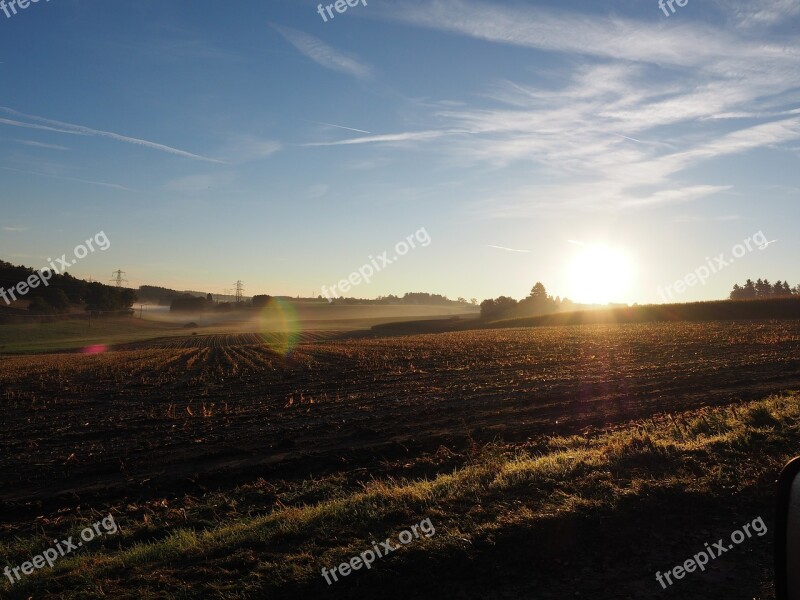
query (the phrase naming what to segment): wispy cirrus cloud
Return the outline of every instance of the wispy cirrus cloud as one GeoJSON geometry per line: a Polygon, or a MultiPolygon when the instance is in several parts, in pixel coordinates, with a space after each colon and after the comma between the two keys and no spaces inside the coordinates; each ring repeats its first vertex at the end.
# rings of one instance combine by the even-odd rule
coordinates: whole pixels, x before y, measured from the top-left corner
{"type": "Polygon", "coordinates": [[[705,67],[712,61],[734,58],[778,58],[788,55],[799,56],[798,51],[781,45],[748,41],[714,27],[696,24],[671,27],[659,19],[641,20],[544,8],[540,6],[514,7],[462,0],[435,0],[431,2],[402,3],[386,11],[390,19],[422,27],[437,29],[488,41],[549,51],[619,60],[646,62],[652,64],[697,67],[705,67]]]}
{"type": "Polygon", "coordinates": [[[342,140],[326,142],[316,142],[304,144],[306,146],[331,146],[384,143],[385,144],[398,144],[410,142],[428,141],[438,139],[450,135],[467,133],[462,130],[431,130],[429,131],[420,131],[357,137],[342,140]]]}
{"type": "Polygon", "coordinates": [[[82,125],[78,125],[26,114],[7,107],[0,106],[0,110],[19,119],[27,119],[23,121],[11,119],[0,118],[0,124],[18,127],[75,135],[107,138],[121,142],[145,147],[167,153],[191,159],[223,164],[223,161],[203,156],[147,140],[126,136],[112,132],[94,129],[82,125]]]}
{"type": "Polygon", "coordinates": [[[32,171],[8,167],[0,166],[0,169],[30,175],[80,183],[104,187],[126,191],[133,191],[132,189],[122,185],[111,183],[77,178],[49,173],[32,171]]]}
{"type": "Polygon", "coordinates": [[[322,66],[329,69],[347,74],[357,78],[368,78],[372,73],[372,69],[353,56],[330,46],[313,36],[286,26],[272,25],[278,32],[301,53],[322,66]]]}
{"type": "Polygon", "coordinates": [[[27,140],[13,140],[18,143],[29,146],[34,147],[46,149],[51,149],[63,151],[69,151],[70,148],[58,145],[53,144],[49,144],[35,141],[27,140]]]}
{"type": "Polygon", "coordinates": [[[494,245],[487,245],[487,247],[504,251],[518,253],[529,253],[532,251],[528,250],[520,249],[515,249],[507,247],[494,245]]]}
{"type": "MultiPolygon", "coordinates": [[[[461,164],[482,164],[499,169],[523,162],[535,164],[535,177],[548,182],[495,191],[476,206],[483,216],[517,217],[566,208],[632,209],[696,201],[732,190],[727,182],[701,180],[691,169],[715,159],[765,148],[784,149],[800,140],[800,55],[798,38],[763,38],[709,25],[623,18],[613,15],[559,10],[534,6],[504,6],[464,0],[437,0],[390,6],[384,13],[390,20],[490,42],[559,55],[569,69],[566,80],[561,76],[556,84],[538,76],[531,81],[496,81],[482,95],[485,101],[443,105],[433,114],[443,131],[471,133],[442,140],[442,135],[411,137],[418,143],[436,143],[449,158],[461,164]]],[[[746,9],[763,21],[800,12],[782,0],[770,5],[760,0],[746,9]]],[[[334,143],[389,143],[393,139],[376,136],[334,143]]]]}
{"type": "Polygon", "coordinates": [[[768,27],[782,22],[800,14],[800,3],[795,0],[728,0],[720,3],[720,9],[732,17],[736,25],[743,28],[768,27]]]}
{"type": "Polygon", "coordinates": [[[314,123],[319,125],[346,130],[367,134],[371,134],[372,132],[360,129],[339,125],[328,123],[310,120],[304,119],[300,119],[310,123],[314,123]]]}

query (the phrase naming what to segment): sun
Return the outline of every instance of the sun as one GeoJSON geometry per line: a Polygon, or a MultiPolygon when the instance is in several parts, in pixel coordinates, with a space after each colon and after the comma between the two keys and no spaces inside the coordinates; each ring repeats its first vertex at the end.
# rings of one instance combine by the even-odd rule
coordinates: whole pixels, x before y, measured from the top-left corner
{"type": "Polygon", "coordinates": [[[568,297],[575,302],[593,304],[606,304],[610,302],[625,302],[635,274],[633,262],[625,251],[604,245],[580,244],[580,249],[573,258],[568,271],[570,293],[568,297]]]}

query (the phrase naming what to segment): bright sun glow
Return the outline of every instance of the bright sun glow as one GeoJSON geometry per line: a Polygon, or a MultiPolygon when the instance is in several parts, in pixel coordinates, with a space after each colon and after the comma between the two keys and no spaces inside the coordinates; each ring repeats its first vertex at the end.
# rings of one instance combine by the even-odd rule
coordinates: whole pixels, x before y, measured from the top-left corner
{"type": "Polygon", "coordinates": [[[578,303],[605,304],[612,302],[625,303],[634,277],[634,270],[633,263],[625,252],[602,245],[580,244],[582,246],[572,261],[569,270],[570,299],[578,303]]]}

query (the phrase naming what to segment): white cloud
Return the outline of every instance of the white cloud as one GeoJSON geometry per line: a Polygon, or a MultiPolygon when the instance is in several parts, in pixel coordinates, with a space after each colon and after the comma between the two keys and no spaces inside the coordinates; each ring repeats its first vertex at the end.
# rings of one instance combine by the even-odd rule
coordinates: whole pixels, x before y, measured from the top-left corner
{"type": "MultiPolygon", "coordinates": [[[[483,216],[517,217],[566,208],[629,209],[696,201],[732,189],[726,181],[704,181],[686,172],[713,159],[765,148],[787,149],[787,144],[800,140],[797,91],[800,87],[800,53],[797,39],[761,39],[738,31],[690,22],[627,19],[599,14],[581,14],[538,7],[511,7],[459,0],[437,0],[387,9],[392,20],[505,45],[513,45],[567,57],[581,56],[566,82],[556,86],[515,81],[499,81],[484,91],[484,106],[440,104],[435,116],[442,128],[437,135],[403,134],[420,143],[435,143],[452,161],[466,165],[481,164],[500,169],[516,163],[533,163],[532,178],[546,182],[493,192],[476,206],[483,216]],[[442,131],[471,133],[443,139],[442,131]]],[[[800,12],[782,0],[771,6],[760,0],[747,9],[763,21],[800,12]]],[[[382,143],[394,141],[391,137],[376,136],[338,143],[382,143]]]]}
{"type": "Polygon", "coordinates": [[[71,177],[49,173],[31,171],[8,167],[0,166],[0,169],[36,176],[87,184],[125,191],[132,191],[131,188],[122,185],[111,183],[84,179],[71,177]]]}
{"type": "Polygon", "coordinates": [[[319,125],[323,125],[328,127],[335,128],[357,132],[367,134],[371,134],[372,132],[360,129],[339,125],[322,122],[316,121],[306,120],[311,123],[315,123],[319,125]]]}
{"type": "Polygon", "coordinates": [[[698,24],[670,24],[661,19],[637,20],[594,14],[579,14],[539,7],[511,7],[459,0],[435,0],[427,3],[403,3],[388,11],[392,19],[418,26],[438,29],[492,42],[558,52],[656,64],[689,67],[706,67],[710,61],[728,59],[779,58],[787,53],[797,58],[799,52],[784,47],[745,41],[718,29],[698,24]]]}
{"type": "Polygon", "coordinates": [[[317,63],[326,68],[337,71],[359,78],[365,78],[371,75],[371,68],[361,62],[356,58],[344,52],[335,49],[315,37],[305,33],[288,27],[275,25],[275,29],[300,52],[317,63]]]}
{"type": "Polygon", "coordinates": [[[14,140],[17,142],[28,146],[47,149],[51,149],[65,151],[69,151],[70,148],[58,145],[52,144],[48,144],[34,141],[26,140],[14,140]]]}
{"type": "Polygon", "coordinates": [[[463,129],[459,131],[422,131],[359,137],[336,141],[328,142],[319,142],[304,144],[306,146],[329,146],[348,145],[365,144],[384,143],[399,144],[409,142],[427,141],[437,139],[449,135],[464,133],[463,129]]]}
{"type": "Polygon", "coordinates": [[[532,252],[530,250],[516,249],[511,248],[502,246],[492,245],[487,245],[487,247],[500,250],[517,253],[528,253],[532,252]]]}
{"type": "Polygon", "coordinates": [[[35,123],[0,118],[0,124],[82,136],[102,137],[125,143],[142,146],[171,154],[203,161],[218,163],[222,163],[222,161],[202,156],[161,144],[141,139],[126,136],[111,132],[93,129],[82,125],[77,125],[25,114],[10,108],[0,106],[0,110],[16,117],[26,119],[35,123]]]}
{"type": "Polygon", "coordinates": [[[731,15],[739,27],[750,28],[771,26],[791,18],[800,14],[800,3],[796,0],[752,0],[740,1],[727,0],[719,6],[725,13],[731,15]]]}

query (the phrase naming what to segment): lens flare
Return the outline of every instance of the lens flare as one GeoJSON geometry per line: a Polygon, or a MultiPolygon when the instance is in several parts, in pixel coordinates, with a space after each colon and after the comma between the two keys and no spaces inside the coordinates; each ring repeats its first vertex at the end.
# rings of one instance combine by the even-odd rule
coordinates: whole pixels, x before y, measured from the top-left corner
{"type": "Polygon", "coordinates": [[[91,345],[83,348],[81,352],[85,354],[98,354],[106,352],[109,350],[109,346],[102,344],[94,344],[96,345],[91,345]]]}
{"type": "Polygon", "coordinates": [[[290,302],[272,297],[265,307],[261,308],[258,314],[259,330],[266,346],[276,353],[286,357],[290,356],[299,341],[302,327],[295,308],[290,302]]]}

